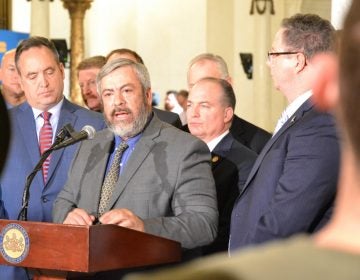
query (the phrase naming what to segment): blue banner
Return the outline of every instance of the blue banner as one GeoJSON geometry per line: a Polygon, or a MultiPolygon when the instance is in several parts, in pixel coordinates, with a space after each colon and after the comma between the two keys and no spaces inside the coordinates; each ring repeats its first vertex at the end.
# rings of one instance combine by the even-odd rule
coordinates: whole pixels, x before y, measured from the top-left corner
{"type": "Polygon", "coordinates": [[[3,54],[7,51],[17,47],[17,46],[20,41],[29,37],[29,33],[24,33],[16,32],[8,30],[0,29],[0,61],[1,61],[3,54]]]}

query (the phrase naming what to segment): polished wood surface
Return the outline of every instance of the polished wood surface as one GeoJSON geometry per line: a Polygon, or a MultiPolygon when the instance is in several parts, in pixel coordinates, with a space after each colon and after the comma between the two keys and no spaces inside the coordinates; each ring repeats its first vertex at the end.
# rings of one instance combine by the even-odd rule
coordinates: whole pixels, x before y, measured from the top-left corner
{"type": "Polygon", "coordinates": [[[29,236],[29,244],[30,248],[27,256],[20,264],[11,264],[5,260],[0,253],[0,264],[8,264],[36,269],[39,274],[47,275],[54,278],[40,278],[43,279],[60,279],[67,276],[66,272],[76,272],[89,273],[117,269],[148,266],[149,265],[177,262],[181,260],[181,248],[179,243],[171,240],[114,225],[75,226],[49,223],[0,220],[0,233],[9,223],[14,223],[23,227],[29,236]]]}

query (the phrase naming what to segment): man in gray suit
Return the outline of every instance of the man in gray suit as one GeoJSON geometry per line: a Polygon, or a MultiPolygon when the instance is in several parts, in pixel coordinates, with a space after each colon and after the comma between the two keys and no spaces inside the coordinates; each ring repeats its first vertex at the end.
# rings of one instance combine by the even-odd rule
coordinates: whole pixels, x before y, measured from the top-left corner
{"type": "Polygon", "coordinates": [[[69,173],[68,181],[55,201],[53,215],[55,222],[68,224],[89,225],[95,223],[97,217],[102,224],[114,224],[175,240],[181,243],[182,247],[188,249],[209,244],[216,237],[218,215],[214,182],[210,165],[210,154],[207,145],[195,137],[159,120],[153,113],[151,108],[152,96],[150,81],[146,67],[140,63],[125,59],[117,59],[108,63],[102,68],[97,77],[98,91],[101,96],[105,118],[109,127],[96,135],[94,139],[83,142],[76,155],[69,173]],[[116,183],[104,212],[99,211],[99,204],[102,199],[102,187],[104,176],[110,168],[115,149],[125,141],[129,147],[123,153],[120,164],[120,175],[116,183]]]}

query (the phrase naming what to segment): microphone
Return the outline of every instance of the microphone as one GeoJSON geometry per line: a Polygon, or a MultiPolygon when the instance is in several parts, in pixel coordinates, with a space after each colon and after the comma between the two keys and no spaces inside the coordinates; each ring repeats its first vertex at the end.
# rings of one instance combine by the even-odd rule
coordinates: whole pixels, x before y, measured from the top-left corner
{"type": "Polygon", "coordinates": [[[85,125],[80,132],[70,131],[68,129],[70,136],[69,138],[62,141],[51,148],[53,150],[57,150],[61,148],[63,148],[76,143],[83,140],[88,139],[93,139],[95,135],[96,131],[95,131],[94,127],[93,127],[89,125],[85,125]]]}
{"type": "Polygon", "coordinates": [[[29,202],[30,194],[30,186],[37,172],[41,169],[44,162],[49,155],[55,150],[69,146],[85,139],[90,139],[94,138],[96,131],[92,126],[88,125],[84,126],[80,132],[75,132],[73,128],[70,124],[66,124],[58,133],[52,146],[42,154],[39,161],[36,165],[32,172],[27,176],[22,199],[22,206],[20,211],[18,215],[18,220],[27,221],[27,210],[29,202]]]}

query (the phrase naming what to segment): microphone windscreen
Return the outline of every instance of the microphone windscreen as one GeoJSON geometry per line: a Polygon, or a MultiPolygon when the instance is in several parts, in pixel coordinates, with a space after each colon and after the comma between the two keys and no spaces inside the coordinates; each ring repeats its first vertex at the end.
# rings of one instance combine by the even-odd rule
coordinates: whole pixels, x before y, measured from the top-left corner
{"type": "Polygon", "coordinates": [[[87,139],[93,139],[95,135],[96,131],[97,130],[93,129],[95,128],[89,125],[85,125],[82,129],[82,131],[83,131],[88,135],[87,139]]]}

